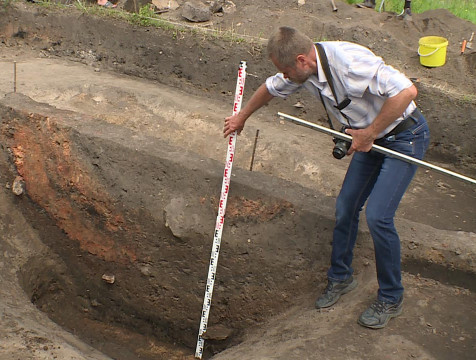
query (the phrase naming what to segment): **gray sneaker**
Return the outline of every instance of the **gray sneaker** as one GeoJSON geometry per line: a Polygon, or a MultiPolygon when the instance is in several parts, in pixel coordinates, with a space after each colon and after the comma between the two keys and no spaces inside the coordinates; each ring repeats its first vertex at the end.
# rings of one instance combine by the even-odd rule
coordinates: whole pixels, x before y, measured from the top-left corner
{"type": "Polygon", "coordinates": [[[357,287],[357,282],[352,276],[344,282],[333,282],[329,280],[326,288],[321,296],[317,300],[315,304],[316,308],[326,308],[331,306],[335,304],[339,300],[340,296],[345,294],[349,292],[357,287]]]}
{"type": "Polygon", "coordinates": [[[390,319],[398,316],[402,313],[403,305],[403,295],[400,300],[396,303],[390,303],[382,301],[377,299],[369,308],[362,313],[358,320],[359,324],[365,327],[376,329],[384,328],[387,324],[390,319]]]}

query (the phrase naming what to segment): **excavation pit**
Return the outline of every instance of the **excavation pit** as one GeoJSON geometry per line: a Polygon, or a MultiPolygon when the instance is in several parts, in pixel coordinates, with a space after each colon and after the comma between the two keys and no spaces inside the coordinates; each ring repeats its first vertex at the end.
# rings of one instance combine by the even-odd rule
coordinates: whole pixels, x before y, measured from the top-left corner
{"type": "MultiPolygon", "coordinates": [[[[34,102],[22,95],[12,94],[5,97],[9,107],[2,112],[6,147],[11,153],[16,170],[26,184],[27,195],[18,200],[44,242],[55,254],[32,257],[22,268],[22,281],[26,292],[36,306],[62,325],[78,331],[78,316],[84,317],[84,327],[92,335],[90,323],[105,323],[133,329],[144,336],[153,336],[190,347],[194,345],[207,271],[218,201],[216,190],[220,188],[222,164],[167,145],[155,139],[75,113],[57,110],[34,102]]],[[[331,199],[321,200],[321,208],[329,211],[317,216],[310,209],[316,198],[309,190],[260,174],[236,169],[228,205],[225,230],[212,313],[210,321],[234,333],[225,344],[234,344],[245,329],[288,307],[290,299],[312,291],[318,274],[330,255],[330,232],[323,229],[331,229],[331,199]],[[257,184],[273,185],[266,189],[257,184]]],[[[222,340],[214,349],[222,349],[222,340]]]]}

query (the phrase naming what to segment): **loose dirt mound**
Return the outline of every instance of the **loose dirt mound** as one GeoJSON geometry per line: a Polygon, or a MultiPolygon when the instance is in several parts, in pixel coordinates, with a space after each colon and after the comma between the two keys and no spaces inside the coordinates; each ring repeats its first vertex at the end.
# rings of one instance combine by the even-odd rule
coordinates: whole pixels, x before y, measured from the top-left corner
{"type": "MultiPolygon", "coordinates": [[[[348,40],[363,43],[418,82],[419,103],[430,123],[433,139],[427,160],[469,175],[476,174],[475,157],[475,52],[459,56],[460,42],[476,28],[442,10],[413,16],[412,22],[338,3],[339,11],[334,13],[328,1],[307,1],[300,7],[297,1],[240,1],[235,13],[214,17],[207,27],[220,33],[136,27],[117,20],[80,13],[77,9],[55,10],[18,2],[5,10],[0,18],[0,93],[12,92],[12,60],[17,60],[18,93],[5,95],[0,104],[2,159],[0,167],[2,194],[16,213],[2,207],[0,228],[8,243],[1,246],[6,258],[1,267],[17,274],[30,300],[51,318],[104,353],[119,359],[168,359],[193,358],[222,173],[225,144],[220,135],[223,119],[231,110],[238,62],[246,59],[249,71],[244,101],[274,69],[264,56],[262,38],[279,25],[297,26],[317,40],[348,40]],[[439,69],[422,68],[416,52],[419,37],[437,34],[449,38],[447,64],[439,69]],[[9,189],[15,177],[20,175],[27,193],[16,198],[9,189]],[[21,240],[30,239],[38,251],[27,251],[21,240]],[[32,226],[27,235],[13,236],[12,231],[32,226]],[[254,35],[254,40],[236,41],[237,34],[254,35]],[[22,225],[6,226],[24,217],[22,225]]],[[[261,359],[380,358],[383,352],[390,358],[472,358],[476,333],[474,321],[476,250],[474,219],[476,192],[473,186],[431,172],[419,171],[403,202],[398,217],[405,273],[406,313],[381,332],[364,331],[354,321],[376,292],[371,241],[363,224],[354,261],[360,289],[331,311],[318,312],[311,307],[324,281],[330,250],[334,200],[348,161],[335,162],[330,155],[331,141],[308,130],[276,121],[277,110],[321,123],[325,115],[317,100],[303,93],[284,101],[275,101],[250,120],[239,141],[210,321],[219,340],[207,340],[207,357],[242,342],[216,357],[222,359],[261,359]],[[261,131],[253,172],[247,171],[256,129],[261,131]],[[304,107],[293,107],[298,100],[304,107]]],[[[0,328],[10,342],[0,350],[0,357],[41,359],[55,356],[99,359],[100,355],[68,336],[57,336],[50,324],[36,326],[30,314],[22,320],[8,298],[0,298],[10,318],[0,328]]],[[[20,290],[7,271],[0,277],[18,297],[20,290]]],[[[178,8],[163,17],[184,24],[178,8]]]]}

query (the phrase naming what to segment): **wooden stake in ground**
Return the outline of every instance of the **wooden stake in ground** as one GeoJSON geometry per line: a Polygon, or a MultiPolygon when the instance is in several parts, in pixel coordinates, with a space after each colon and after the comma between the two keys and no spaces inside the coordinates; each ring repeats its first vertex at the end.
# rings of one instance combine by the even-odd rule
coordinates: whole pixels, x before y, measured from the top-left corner
{"type": "Polygon", "coordinates": [[[17,85],[16,87],[17,79],[17,64],[15,60],[14,62],[14,93],[16,93],[17,85]]]}
{"type": "Polygon", "coordinates": [[[253,148],[251,161],[250,166],[250,171],[252,171],[254,160],[255,154],[257,143],[258,138],[259,134],[259,129],[257,129],[255,137],[254,145],[253,148]]]}

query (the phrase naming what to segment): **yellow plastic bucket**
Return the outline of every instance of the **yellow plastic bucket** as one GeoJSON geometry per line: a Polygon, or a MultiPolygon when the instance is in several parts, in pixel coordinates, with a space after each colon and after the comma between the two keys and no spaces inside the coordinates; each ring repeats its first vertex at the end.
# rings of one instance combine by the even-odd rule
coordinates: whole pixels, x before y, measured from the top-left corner
{"type": "Polygon", "coordinates": [[[446,60],[446,52],[448,44],[448,40],[442,37],[434,36],[427,36],[419,39],[419,43],[418,54],[420,57],[420,61],[421,65],[429,67],[436,67],[444,65],[446,60]]]}

